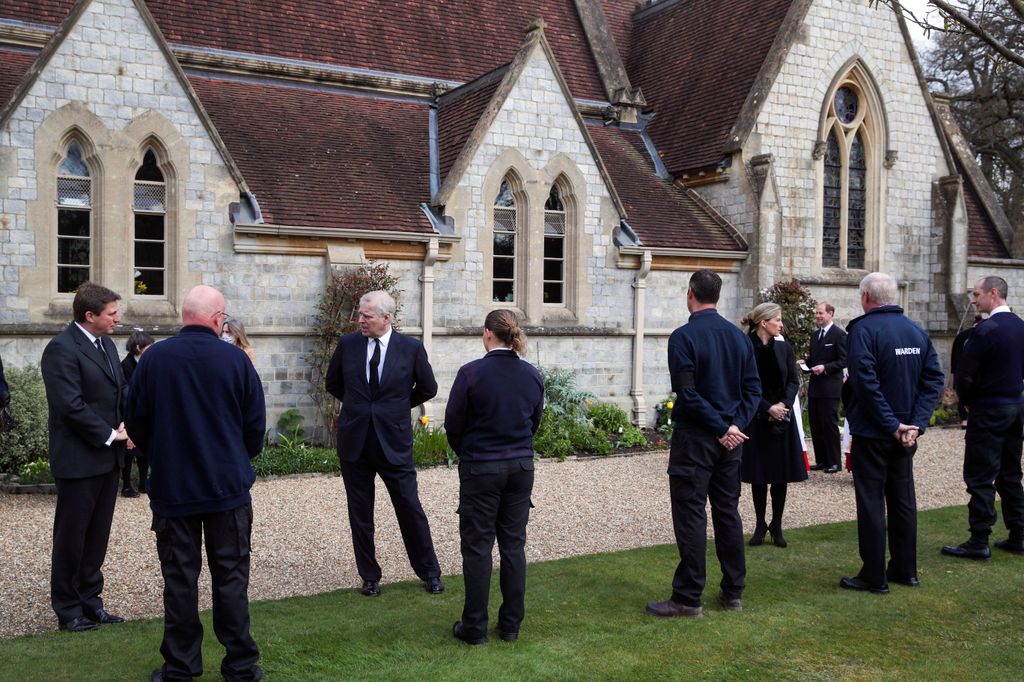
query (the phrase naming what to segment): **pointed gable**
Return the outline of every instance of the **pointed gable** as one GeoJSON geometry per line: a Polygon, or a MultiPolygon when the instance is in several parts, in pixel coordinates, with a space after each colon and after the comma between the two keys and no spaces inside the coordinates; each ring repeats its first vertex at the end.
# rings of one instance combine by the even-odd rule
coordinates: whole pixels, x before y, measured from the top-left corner
{"type": "Polygon", "coordinates": [[[634,14],[628,69],[633,85],[641,88],[656,117],[648,127],[669,171],[674,174],[719,163],[731,142],[729,138],[794,0],[732,0],[724,4],[716,0],[666,0],[634,14]]]}

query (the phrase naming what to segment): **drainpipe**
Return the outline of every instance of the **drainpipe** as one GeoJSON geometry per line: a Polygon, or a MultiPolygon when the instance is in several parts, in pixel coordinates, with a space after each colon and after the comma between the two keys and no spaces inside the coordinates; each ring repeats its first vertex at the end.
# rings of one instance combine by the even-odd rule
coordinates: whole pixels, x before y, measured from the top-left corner
{"type": "MultiPolygon", "coordinates": [[[[422,335],[421,340],[429,358],[432,350],[432,335],[434,323],[433,314],[434,266],[438,260],[439,252],[439,242],[437,238],[430,238],[423,261],[423,270],[420,278],[422,293],[421,317],[422,335]]],[[[432,412],[430,401],[428,401],[421,406],[421,416],[432,417],[432,412]]]]}
{"type": "Polygon", "coordinates": [[[634,401],[633,412],[633,423],[642,427],[646,414],[646,406],[644,397],[643,384],[646,293],[647,285],[646,279],[651,270],[652,262],[652,254],[650,250],[644,250],[642,254],[640,268],[633,282],[634,294],[634,329],[631,395],[634,401]]]}

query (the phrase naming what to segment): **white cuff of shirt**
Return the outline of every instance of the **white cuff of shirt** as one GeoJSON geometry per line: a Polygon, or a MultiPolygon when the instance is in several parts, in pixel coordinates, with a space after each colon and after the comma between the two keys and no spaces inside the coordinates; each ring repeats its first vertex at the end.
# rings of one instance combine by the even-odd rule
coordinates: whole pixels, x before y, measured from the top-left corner
{"type": "Polygon", "coordinates": [[[117,431],[114,429],[112,429],[111,434],[105,443],[105,446],[110,446],[115,439],[117,435],[117,431]]]}

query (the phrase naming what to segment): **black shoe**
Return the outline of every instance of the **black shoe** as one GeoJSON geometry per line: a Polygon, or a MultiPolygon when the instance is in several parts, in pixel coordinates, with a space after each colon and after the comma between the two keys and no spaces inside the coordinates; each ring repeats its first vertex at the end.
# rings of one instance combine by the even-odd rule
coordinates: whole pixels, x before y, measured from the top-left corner
{"type": "Polygon", "coordinates": [[[969,540],[957,546],[944,546],[941,551],[942,554],[948,556],[978,560],[987,560],[991,558],[991,551],[987,543],[983,543],[978,541],[969,540]]]}
{"type": "Polygon", "coordinates": [[[717,599],[724,610],[734,612],[742,612],[742,600],[738,597],[730,597],[724,593],[724,591],[720,590],[717,599]]]}
{"type": "Polygon", "coordinates": [[[822,469],[823,473],[831,474],[835,473],[839,473],[841,471],[841,467],[838,465],[832,465],[822,469]]]}
{"type": "Polygon", "coordinates": [[[139,492],[132,488],[124,488],[121,493],[122,496],[128,498],[135,498],[139,497],[139,492]]]}
{"type": "Polygon", "coordinates": [[[375,597],[380,595],[381,591],[379,581],[364,580],[360,591],[362,595],[370,597],[375,597]]]}
{"type": "Polygon", "coordinates": [[[808,467],[812,471],[820,471],[826,468],[827,465],[821,464],[815,464],[808,467]]]}
{"type": "Polygon", "coordinates": [[[648,614],[660,617],[669,618],[673,617],[702,618],[703,616],[702,606],[689,606],[670,600],[648,603],[645,610],[648,614]]]}
{"type": "Polygon", "coordinates": [[[880,594],[884,595],[889,593],[889,589],[887,585],[874,586],[870,585],[857,576],[850,577],[846,575],[840,579],[840,588],[858,591],[869,591],[876,594],[880,594]]]}
{"type": "Polygon", "coordinates": [[[164,678],[163,671],[161,667],[152,671],[149,680],[151,682],[163,682],[164,678]]]}
{"type": "Polygon", "coordinates": [[[454,637],[470,645],[477,645],[485,643],[489,640],[486,635],[475,637],[471,637],[464,631],[462,622],[461,620],[454,623],[452,629],[452,633],[454,637]]]}
{"type": "Polygon", "coordinates": [[[429,578],[423,581],[425,590],[431,594],[441,594],[445,589],[441,580],[438,576],[437,577],[429,578]]]}
{"type": "Polygon", "coordinates": [[[751,546],[759,546],[763,544],[764,537],[768,529],[767,525],[762,522],[758,522],[755,527],[755,529],[748,544],[751,546]]]}
{"type": "Polygon", "coordinates": [[[98,629],[101,624],[84,616],[75,618],[70,621],[59,624],[59,629],[70,632],[84,632],[98,629]]]}
{"type": "Polygon", "coordinates": [[[1007,551],[1012,553],[1024,555],[1024,540],[1016,540],[1010,539],[998,541],[994,543],[995,547],[1001,550],[1007,551]]]}
{"type": "Polygon", "coordinates": [[[498,628],[497,632],[501,641],[506,642],[513,642],[517,641],[518,637],[518,631],[504,631],[498,628]]]}
{"type": "Polygon", "coordinates": [[[901,577],[892,575],[887,573],[887,580],[891,583],[895,583],[910,587],[920,587],[920,581],[915,573],[907,577],[901,577]]]}
{"type": "Polygon", "coordinates": [[[116,624],[124,622],[124,618],[120,616],[109,613],[102,608],[95,611],[92,619],[98,623],[103,624],[116,624]]]}

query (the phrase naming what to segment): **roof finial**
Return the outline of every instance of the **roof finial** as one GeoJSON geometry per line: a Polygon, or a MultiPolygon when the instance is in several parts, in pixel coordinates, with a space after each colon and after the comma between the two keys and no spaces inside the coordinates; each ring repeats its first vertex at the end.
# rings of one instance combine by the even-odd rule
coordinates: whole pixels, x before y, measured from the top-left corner
{"type": "Polygon", "coordinates": [[[530,25],[526,28],[526,32],[528,35],[537,31],[543,32],[546,27],[546,23],[544,19],[539,17],[530,23],[530,25]]]}

